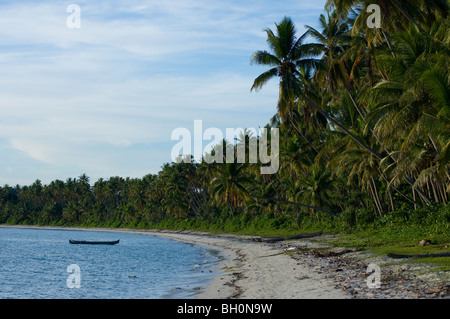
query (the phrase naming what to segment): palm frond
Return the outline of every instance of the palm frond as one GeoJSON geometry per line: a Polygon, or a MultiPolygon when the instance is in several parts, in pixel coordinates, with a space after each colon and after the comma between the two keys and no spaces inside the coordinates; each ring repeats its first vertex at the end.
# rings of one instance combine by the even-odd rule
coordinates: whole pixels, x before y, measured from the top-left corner
{"type": "Polygon", "coordinates": [[[277,57],[273,55],[266,51],[256,51],[252,56],[250,62],[251,60],[251,64],[274,66],[278,66],[281,62],[277,57]]]}
{"type": "Polygon", "coordinates": [[[276,77],[278,73],[278,68],[273,68],[263,73],[255,79],[253,84],[251,88],[251,91],[254,90],[258,91],[259,90],[271,79],[274,77],[276,77]]]}
{"type": "Polygon", "coordinates": [[[436,103],[436,105],[438,108],[438,117],[444,116],[446,117],[450,116],[450,84],[448,78],[444,72],[435,68],[431,69],[423,73],[421,78],[425,85],[430,91],[432,97],[436,103]]]}

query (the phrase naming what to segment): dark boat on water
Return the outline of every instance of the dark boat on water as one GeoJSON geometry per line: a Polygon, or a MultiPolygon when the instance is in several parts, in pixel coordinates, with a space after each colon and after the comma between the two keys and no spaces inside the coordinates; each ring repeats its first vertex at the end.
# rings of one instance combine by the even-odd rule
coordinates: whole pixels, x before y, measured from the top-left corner
{"type": "Polygon", "coordinates": [[[72,244],[82,244],[99,245],[113,245],[118,244],[120,240],[112,241],[84,241],[70,240],[68,241],[72,244]]]}

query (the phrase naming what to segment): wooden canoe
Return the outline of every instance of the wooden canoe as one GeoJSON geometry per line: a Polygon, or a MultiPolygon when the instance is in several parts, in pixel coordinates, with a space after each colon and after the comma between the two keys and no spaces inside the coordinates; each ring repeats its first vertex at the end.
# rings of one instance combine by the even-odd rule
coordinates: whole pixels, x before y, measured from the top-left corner
{"type": "Polygon", "coordinates": [[[112,241],[84,241],[70,240],[68,241],[72,244],[82,244],[99,245],[113,245],[118,244],[120,240],[112,241]]]}

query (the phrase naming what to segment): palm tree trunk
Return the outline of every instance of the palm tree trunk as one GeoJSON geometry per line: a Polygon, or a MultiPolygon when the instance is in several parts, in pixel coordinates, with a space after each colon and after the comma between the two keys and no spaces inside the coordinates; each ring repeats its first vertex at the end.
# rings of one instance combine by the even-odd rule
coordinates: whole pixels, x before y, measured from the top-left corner
{"type": "Polygon", "coordinates": [[[315,152],[317,154],[319,153],[317,149],[314,146],[304,135],[301,131],[294,123],[291,117],[289,116],[290,121],[293,126],[301,136],[310,146],[315,152]]]}
{"type": "Polygon", "coordinates": [[[381,217],[383,214],[383,207],[378,193],[378,189],[377,188],[374,180],[373,177],[371,177],[372,183],[374,186],[374,188],[376,199],[378,203],[378,205],[380,209],[379,212],[381,217]]]}
{"type": "Polygon", "coordinates": [[[404,10],[398,2],[397,0],[390,0],[393,5],[411,22],[416,26],[421,33],[423,33],[425,32],[421,26],[412,18],[406,10],[404,10]]]}
{"type": "Polygon", "coordinates": [[[365,119],[366,115],[365,111],[359,107],[351,93],[348,87],[346,86],[345,85],[345,89],[348,94],[349,95],[351,100],[360,116],[364,119],[365,119]]]}
{"type": "Polygon", "coordinates": [[[440,153],[439,148],[438,148],[434,139],[432,135],[430,134],[428,134],[429,139],[434,148],[437,155],[441,154],[440,153]]]}
{"type": "Polygon", "coordinates": [[[393,212],[395,209],[393,201],[392,194],[390,190],[388,190],[389,198],[390,198],[391,208],[393,212]]]}
{"type": "MultiPolygon", "coordinates": [[[[412,190],[416,190],[423,201],[428,205],[432,204],[431,203],[431,200],[419,186],[414,186],[415,182],[415,179],[409,176],[406,176],[405,179],[409,185],[414,189],[412,190]]],[[[415,202],[415,198],[414,196],[414,200],[415,202]]]]}
{"type": "Polygon", "coordinates": [[[440,188],[438,184],[439,191],[441,194],[442,200],[443,198],[443,202],[446,206],[447,205],[447,201],[446,194],[444,187],[445,187],[444,185],[440,185],[440,188]]]}
{"type": "MultiPolygon", "coordinates": [[[[368,146],[350,132],[343,126],[341,124],[331,117],[305,95],[299,90],[300,95],[302,95],[306,100],[310,102],[313,107],[318,111],[328,120],[337,126],[362,147],[369,152],[378,159],[382,161],[383,157],[368,146]]],[[[414,186],[415,180],[409,176],[405,177],[408,184],[415,188],[421,197],[428,206],[431,202],[431,199],[422,191],[420,187],[414,186]]]]}
{"type": "Polygon", "coordinates": [[[231,203],[227,200],[226,202],[229,209],[231,213],[232,217],[234,217],[234,210],[231,203]]]}
{"type": "Polygon", "coordinates": [[[430,181],[434,196],[437,203],[439,203],[440,202],[439,195],[436,189],[435,184],[433,181],[430,181]]]}
{"type": "Polygon", "coordinates": [[[375,183],[373,179],[373,177],[371,177],[369,181],[369,184],[373,199],[374,199],[374,202],[380,216],[382,215],[382,207],[377,193],[377,189],[375,183]]]}
{"type": "Polygon", "coordinates": [[[310,102],[313,107],[318,111],[328,120],[337,126],[356,142],[365,149],[378,159],[382,161],[383,157],[369,147],[350,132],[342,125],[334,119],[332,118],[318,106],[305,95],[301,92],[299,93],[309,102],[310,102]]]}
{"type": "MultiPolygon", "coordinates": [[[[313,149],[316,153],[317,155],[318,153],[318,151],[300,130],[293,122],[290,116],[289,115],[289,119],[291,123],[291,124],[294,128],[300,135],[313,149]]],[[[311,165],[313,164],[313,162],[311,158],[310,158],[307,153],[306,156],[311,165]]]]}
{"type": "Polygon", "coordinates": [[[396,58],[395,52],[393,50],[389,35],[387,33],[384,29],[381,29],[381,31],[383,35],[390,50],[393,57],[396,58]]]}
{"type": "Polygon", "coordinates": [[[376,190],[372,189],[371,192],[372,190],[372,196],[374,200],[374,204],[378,213],[378,215],[382,216],[382,208],[380,207],[380,203],[378,201],[376,194],[376,190]]]}

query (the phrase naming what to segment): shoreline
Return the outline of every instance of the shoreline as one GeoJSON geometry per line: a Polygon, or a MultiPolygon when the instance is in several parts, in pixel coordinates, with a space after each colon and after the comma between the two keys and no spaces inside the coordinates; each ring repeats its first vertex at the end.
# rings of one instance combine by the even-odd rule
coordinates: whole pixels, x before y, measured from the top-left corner
{"type": "Polygon", "coordinates": [[[88,231],[97,231],[138,234],[162,237],[203,246],[212,249],[220,251],[222,259],[216,267],[217,275],[196,295],[195,299],[315,299],[319,298],[334,299],[349,298],[341,289],[335,288],[332,280],[321,275],[313,272],[311,267],[303,265],[286,254],[283,254],[284,248],[274,245],[250,241],[251,236],[228,235],[215,235],[207,233],[190,231],[146,230],[122,228],[99,228],[17,225],[0,225],[0,227],[13,228],[77,230],[88,231]],[[295,278],[302,278],[301,282],[295,278]]]}
{"type": "Polygon", "coordinates": [[[256,242],[251,240],[255,236],[217,234],[195,231],[179,231],[148,229],[68,227],[54,226],[0,225],[0,227],[94,231],[138,234],[163,237],[187,243],[195,244],[219,251],[222,258],[215,268],[217,273],[209,283],[201,288],[195,299],[365,299],[449,299],[449,272],[435,271],[432,266],[404,261],[394,262],[387,257],[376,256],[369,252],[336,247],[332,248],[324,242],[332,242],[336,237],[326,235],[314,238],[293,240],[271,243],[256,242]],[[367,269],[370,264],[381,265],[381,285],[375,289],[368,286],[371,273],[367,269]]]}

